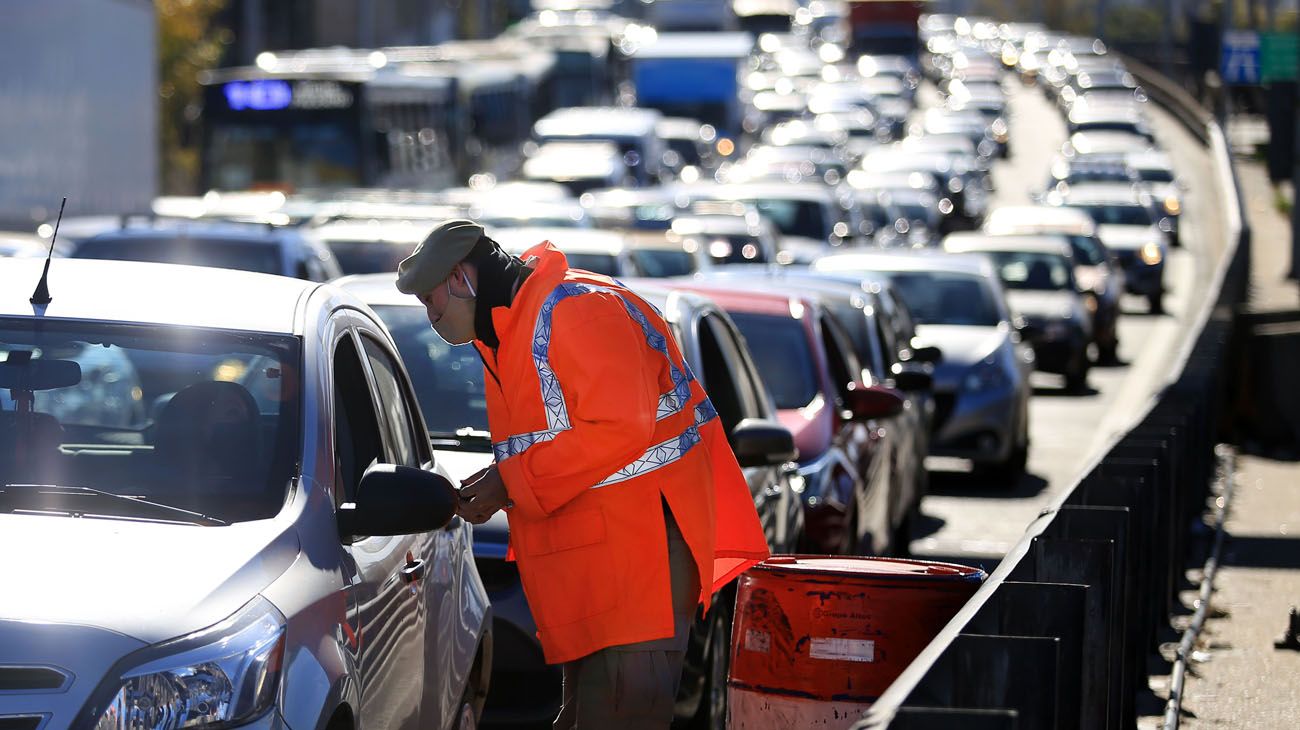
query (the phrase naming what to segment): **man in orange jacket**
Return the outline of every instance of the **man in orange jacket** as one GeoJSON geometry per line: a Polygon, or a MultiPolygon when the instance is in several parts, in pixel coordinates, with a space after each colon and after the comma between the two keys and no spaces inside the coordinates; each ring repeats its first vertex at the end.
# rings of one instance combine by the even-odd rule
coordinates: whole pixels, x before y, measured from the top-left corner
{"type": "Polygon", "coordinates": [[[511,546],[547,662],[563,664],[564,697],[556,728],[636,730],[669,727],[689,629],[698,606],[708,607],[712,594],[769,553],[751,496],[711,403],[685,362],[666,322],[653,307],[611,278],[569,268],[563,253],[546,242],[527,251],[522,260],[505,254],[475,223],[458,219],[442,224],[400,265],[397,288],[422,300],[433,328],[450,344],[473,343],[484,360],[487,405],[496,463],[467,480],[459,512],[477,525],[501,508],[507,510],[511,546]]]}

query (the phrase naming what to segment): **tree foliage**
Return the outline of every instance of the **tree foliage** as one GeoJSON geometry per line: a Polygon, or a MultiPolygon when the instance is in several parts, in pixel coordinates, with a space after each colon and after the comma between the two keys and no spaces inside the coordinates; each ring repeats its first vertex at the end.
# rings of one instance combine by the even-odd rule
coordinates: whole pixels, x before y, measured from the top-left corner
{"type": "Polygon", "coordinates": [[[226,4],[226,0],[156,0],[158,31],[161,166],[160,177],[165,192],[174,193],[194,192],[198,173],[198,125],[201,112],[202,95],[198,79],[200,73],[216,67],[234,37],[229,29],[218,25],[217,21],[226,4]]]}

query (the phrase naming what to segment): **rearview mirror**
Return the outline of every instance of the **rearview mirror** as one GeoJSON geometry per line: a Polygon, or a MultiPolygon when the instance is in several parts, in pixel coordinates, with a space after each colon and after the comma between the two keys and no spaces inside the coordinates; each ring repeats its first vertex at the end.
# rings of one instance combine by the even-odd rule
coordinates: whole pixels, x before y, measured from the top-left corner
{"type": "Polygon", "coordinates": [[[0,388],[28,391],[50,390],[74,386],[81,382],[82,374],[80,365],[76,361],[51,359],[27,359],[31,356],[25,351],[10,352],[7,360],[0,363],[0,388]]]}
{"type": "Polygon", "coordinates": [[[787,428],[771,421],[759,419],[744,419],[731,432],[731,443],[739,466],[746,467],[769,466],[782,464],[796,459],[798,454],[792,434],[787,428]]]}
{"type": "Polygon", "coordinates": [[[446,526],[454,516],[459,494],[447,479],[438,474],[406,466],[387,464],[374,464],[365,471],[358,486],[355,501],[341,505],[336,516],[341,538],[360,536],[392,536],[430,532],[446,526]]]}
{"type": "Polygon", "coordinates": [[[847,406],[854,420],[866,420],[891,417],[901,413],[904,407],[904,400],[898,392],[891,388],[880,386],[867,387],[861,383],[856,383],[851,385],[847,395],[847,406]]]}

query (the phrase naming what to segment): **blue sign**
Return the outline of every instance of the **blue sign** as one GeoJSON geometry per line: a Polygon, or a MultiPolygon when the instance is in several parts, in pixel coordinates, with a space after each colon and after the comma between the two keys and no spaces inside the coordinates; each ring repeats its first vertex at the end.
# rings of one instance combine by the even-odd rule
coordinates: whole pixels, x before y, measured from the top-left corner
{"type": "Polygon", "coordinates": [[[1261,58],[1259,33],[1247,31],[1230,31],[1224,33],[1221,46],[1220,74],[1225,84],[1234,85],[1254,85],[1261,82],[1261,58]]]}
{"type": "Polygon", "coordinates": [[[260,111],[285,109],[291,105],[293,98],[293,89],[287,81],[271,79],[227,82],[222,88],[230,110],[255,110],[260,111]]]}

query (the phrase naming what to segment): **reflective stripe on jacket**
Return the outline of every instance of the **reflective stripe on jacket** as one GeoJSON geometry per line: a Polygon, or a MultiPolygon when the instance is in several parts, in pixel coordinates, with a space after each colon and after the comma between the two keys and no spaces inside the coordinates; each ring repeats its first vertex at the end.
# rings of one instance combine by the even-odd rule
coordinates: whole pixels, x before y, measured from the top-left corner
{"type": "Polygon", "coordinates": [[[667,501],[703,577],[700,600],[707,607],[712,594],[748,567],[769,555],[751,495],[711,403],[685,362],[664,320],[653,307],[610,278],[568,268],[565,256],[547,242],[523,254],[537,259],[535,272],[524,281],[511,306],[493,309],[493,322],[501,345],[495,353],[476,341],[484,359],[489,423],[496,460],[514,507],[508,512],[512,549],[548,663],[568,662],[605,647],[668,637],[674,633],[666,538],[661,502],[667,501]]]}

